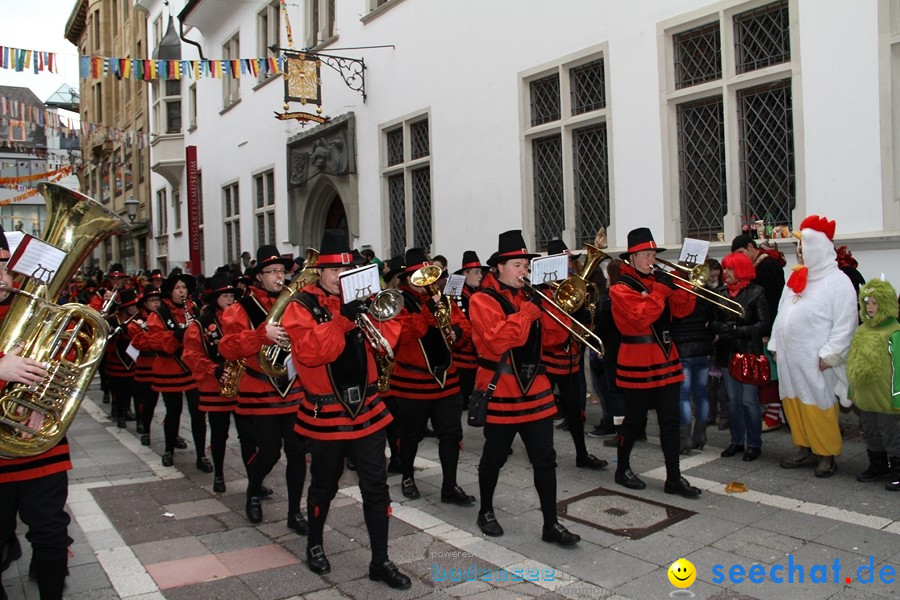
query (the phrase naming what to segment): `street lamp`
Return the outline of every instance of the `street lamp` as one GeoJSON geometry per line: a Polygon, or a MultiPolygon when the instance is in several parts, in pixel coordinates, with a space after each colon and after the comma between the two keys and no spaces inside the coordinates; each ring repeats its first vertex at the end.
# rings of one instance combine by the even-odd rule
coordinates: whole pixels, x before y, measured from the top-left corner
{"type": "Polygon", "coordinates": [[[129,196],[129,197],[124,203],[125,209],[130,222],[133,223],[137,215],[140,204],[133,196],[129,196]]]}

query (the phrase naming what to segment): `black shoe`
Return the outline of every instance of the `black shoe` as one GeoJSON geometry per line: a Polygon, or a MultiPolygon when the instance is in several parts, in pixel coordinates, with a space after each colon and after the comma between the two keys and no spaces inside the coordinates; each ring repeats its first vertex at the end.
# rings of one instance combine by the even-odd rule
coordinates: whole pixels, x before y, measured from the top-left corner
{"type": "Polygon", "coordinates": [[[308,548],[306,552],[308,568],[314,573],[321,575],[328,574],[331,570],[330,562],[328,560],[321,545],[316,545],[308,548]]]}
{"type": "Polygon", "coordinates": [[[206,473],[210,473],[213,472],[213,465],[207,457],[199,457],[196,462],[196,467],[200,470],[206,473]]]}
{"type": "Polygon", "coordinates": [[[356,467],[354,462],[350,459],[348,458],[346,461],[346,468],[351,471],[356,471],[356,467]]]}
{"type": "Polygon", "coordinates": [[[110,402],[110,392],[108,391],[104,391],[102,399],[102,403],[105,404],[109,404],[110,402]]]}
{"type": "Polygon", "coordinates": [[[259,496],[248,496],[245,508],[245,512],[248,519],[251,523],[257,524],[262,522],[263,518],[259,496]]]}
{"type": "Polygon", "coordinates": [[[136,433],[141,434],[145,433],[144,432],[144,428],[143,421],[139,418],[136,422],[136,433]]]}
{"type": "Polygon", "coordinates": [[[546,542],[556,543],[562,546],[573,546],[581,540],[580,536],[569,531],[560,523],[552,525],[543,525],[542,540],[546,542]]]}
{"type": "Polygon", "coordinates": [[[386,561],[378,565],[370,563],[369,570],[369,578],[373,581],[383,581],[391,588],[404,590],[411,588],[411,582],[410,578],[400,572],[396,566],[390,561],[386,561]]]}
{"type": "Polygon", "coordinates": [[[611,426],[596,425],[592,430],[587,433],[588,436],[598,438],[616,434],[617,432],[614,426],[610,425],[611,426]]]}
{"type": "Polygon", "coordinates": [[[22,557],[22,551],[20,543],[16,535],[12,535],[4,545],[0,549],[0,574],[7,569],[11,563],[22,557]]]}
{"type": "Polygon", "coordinates": [[[888,483],[885,484],[885,490],[890,491],[900,491],[900,480],[888,483]]]}
{"type": "Polygon", "coordinates": [[[126,421],[135,421],[135,417],[134,413],[130,410],[126,410],[125,417],[126,421]]]}
{"type": "Polygon", "coordinates": [[[308,523],[302,513],[288,514],[287,527],[293,530],[299,535],[306,536],[308,532],[308,523]]]}
{"type": "Polygon", "coordinates": [[[388,463],[387,470],[388,474],[402,474],[402,467],[399,459],[391,458],[388,463]]]}
{"type": "Polygon", "coordinates": [[[117,428],[123,429],[126,428],[126,419],[123,417],[118,417],[117,420],[117,428]]]}
{"type": "Polygon", "coordinates": [[[646,484],[629,468],[624,471],[616,471],[614,477],[615,482],[629,489],[638,490],[642,490],[646,488],[646,484]]]}
{"type": "Polygon", "coordinates": [[[401,489],[403,494],[406,498],[412,499],[416,499],[420,498],[420,493],[417,487],[413,478],[402,479],[401,485],[401,489]]]}
{"type": "Polygon", "coordinates": [[[213,489],[214,493],[226,493],[226,485],[223,478],[218,476],[214,478],[213,489]]]}
{"type": "Polygon", "coordinates": [[[150,438],[150,434],[146,433],[142,433],[140,439],[141,445],[146,446],[150,446],[151,444],[150,438]]]}
{"type": "Polygon", "coordinates": [[[177,436],[175,441],[174,444],[175,448],[180,449],[186,449],[188,446],[186,440],[180,436],[177,436]]]}
{"type": "Polygon", "coordinates": [[[600,459],[591,454],[584,455],[586,456],[576,458],[576,467],[597,470],[603,469],[608,466],[608,461],[600,459]]]}
{"type": "Polygon", "coordinates": [[[617,447],[618,445],[618,435],[615,435],[615,436],[605,439],[602,444],[605,447],[617,447]]]}
{"type": "Polygon", "coordinates": [[[566,418],[560,422],[560,423],[556,425],[556,429],[567,431],[569,430],[568,422],[566,418]]]}
{"type": "Polygon", "coordinates": [[[725,450],[723,450],[720,456],[723,457],[731,457],[737,454],[737,453],[744,452],[745,448],[743,445],[734,444],[730,444],[725,450]]]}
{"type": "Polygon", "coordinates": [[[742,461],[750,462],[756,460],[761,454],[761,448],[755,448],[749,447],[744,453],[742,461]]]}
{"type": "Polygon", "coordinates": [[[694,498],[700,496],[702,492],[700,489],[690,485],[688,481],[684,477],[680,477],[677,482],[672,482],[666,481],[664,487],[665,494],[676,494],[686,498],[694,498]]]}
{"type": "Polygon", "coordinates": [[[459,485],[455,485],[449,492],[441,491],[441,502],[454,504],[463,506],[470,505],[476,501],[475,497],[466,493],[459,485]]]}
{"type": "Polygon", "coordinates": [[[259,496],[261,498],[268,498],[274,493],[272,489],[267,487],[263,485],[260,485],[259,496]]]}
{"type": "Polygon", "coordinates": [[[499,537],[503,535],[504,531],[497,520],[493,511],[489,511],[478,515],[476,523],[477,525],[484,534],[491,537],[499,537]]]}
{"type": "Polygon", "coordinates": [[[174,463],[173,456],[173,452],[165,452],[162,456],[162,466],[167,467],[171,467],[174,463]]]}

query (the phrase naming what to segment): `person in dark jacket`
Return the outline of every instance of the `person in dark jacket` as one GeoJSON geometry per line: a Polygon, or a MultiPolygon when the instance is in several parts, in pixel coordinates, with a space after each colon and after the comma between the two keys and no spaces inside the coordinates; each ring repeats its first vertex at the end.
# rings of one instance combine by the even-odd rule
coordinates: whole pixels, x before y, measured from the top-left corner
{"type": "Polygon", "coordinates": [[[708,378],[714,335],[709,327],[713,316],[712,306],[707,302],[696,302],[694,310],[686,317],[673,319],[671,330],[672,337],[678,351],[685,379],[681,382],[680,395],[680,454],[689,454],[692,449],[702,449],[706,442],[706,425],[709,418],[709,405],[707,391],[708,378]],[[692,420],[691,399],[693,395],[694,405],[693,434],[691,428],[692,420]]]}
{"type": "MultiPolygon", "coordinates": [[[[743,307],[744,315],[740,317],[723,310],[717,310],[712,328],[719,337],[720,342],[729,345],[729,356],[739,353],[763,354],[763,339],[771,333],[771,323],[764,289],[753,282],[756,273],[749,257],[735,251],[722,260],[723,273],[729,296],[743,307]]],[[[755,461],[761,454],[762,438],[762,420],[757,385],[739,382],[725,369],[723,375],[730,400],[730,421],[731,443],[722,453],[722,457],[730,457],[742,451],[744,461],[755,461]]]]}
{"type": "MultiPolygon", "coordinates": [[[[727,370],[728,362],[728,351],[725,342],[718,343],[718,337],[714,335],[708,375],[707,393],[709,406],[710,416],[715,418],[718,430],[729,429],[729,407],[728,396],[722,376],[723,370],[727,370]]],[[[727,295],[727,288],[722,279],[722,267],[717,259],[708,258],[705,263],[709,268],[709,277],[706,284],[706,288],[720,295],[727,295]]]]}

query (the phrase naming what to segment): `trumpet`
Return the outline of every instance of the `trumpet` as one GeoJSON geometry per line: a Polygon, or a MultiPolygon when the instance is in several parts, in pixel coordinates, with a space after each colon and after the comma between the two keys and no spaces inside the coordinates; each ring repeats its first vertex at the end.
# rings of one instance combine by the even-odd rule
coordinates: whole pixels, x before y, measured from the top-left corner
{"type": "Polygon", "coordinates": [[[404,305],[403,295],[395,289],[386,289],[376,294],[366,306],[365,312],[360,314],[356,322],[375,352],[375,358],[378,370],[377,388],[381,392],[387,392],[390,386],[390,378],[394,365],[394,353],[390,344],[377,328],[372,321],[385,322],[397,316],[401,311],[404,305]]]}
{"type": "MultiPolygon", "coordinates": [[[[687,292],[720,308],[733,313],[740,317],[744,316],[743,306],[737,301],[712,291],[705,287],[709,274],[709,267],[703,264],[688,266],[678,264],[656,257],[655,262],[672,269],[672,271],[667,271],[658,265],[654,265],[659,271],[663,271],[676,280],[689,285],[689,288],[681,288],[687,292]],[[686,274],[685,278],[678,275],[674,271],[680,271],[686,274]]],[[[626,264],[631,264],[626,260],[626,264]]]]}
{"type": "MultiPolygon", "coordinates": [[[[605,350],[602,340],[587,327],[573,318],[571,322],[574,328],[567,325],[558,317],[550,311],[545,310],[546,313],[573,336],[601,358],[604,356],[605,350]],[[596,345],[592,343],[588,340],[596,341],[596,345]]],[[[569,312],[565,307],[561,306],[548,296],[535,287],[527,277],[520,277],[520,279],[531,292],[539,295],[544,301],[549,303],[562,312],[569,312]]]]}
{"type": "Polygon", "coordinates": [[[441,278],[442,272],[441,266],[435,265],[425,265],[409,276],[409,283],[415,286],[428,289],[430,295],[437,295],[438,299],[434,313],[435,320],[448,349],[452,347],[453,333],[451,327],[451,305],[449,301],[445,302],[444,297],[436,285],[436,281],[441,278]]]}

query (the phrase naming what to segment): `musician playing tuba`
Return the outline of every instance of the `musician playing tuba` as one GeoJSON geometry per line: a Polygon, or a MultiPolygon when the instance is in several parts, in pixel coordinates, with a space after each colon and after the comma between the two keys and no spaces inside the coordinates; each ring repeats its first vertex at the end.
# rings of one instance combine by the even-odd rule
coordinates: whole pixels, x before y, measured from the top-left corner
{"type": "MultiPolygon", "coordinates": [[[[388,516],[390,502],[384,456],[386,429],[392,418],[377,389],[378,374],[375,361],[375,350],[357,324],[366,306],[364,299],[342,303],[340,274],[363,263],[362,257],[351,252],[346,233],[340,230],[326,230],[320,246],[317,267],[319,279],[303,288],[285,311],[282,323],[291,340],[293,362],[307,392],[297,412],[295,432],[307,438],[312,461],[307,506],[309,525],[306,556],[308,569],[317,574],[328,574],[332,568],[324,551],[324,526],[348,454],[354,459],[363,501],[363,511],[371,548],[370,579],[383,581],[393,588],[408,589],[412,583],[388,558],[388,516]]],[[[395,319],[379,323],[379,330],[389,345],[397,344],[399,325],[395,319]]]]}

